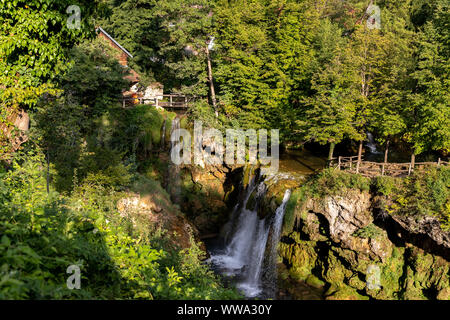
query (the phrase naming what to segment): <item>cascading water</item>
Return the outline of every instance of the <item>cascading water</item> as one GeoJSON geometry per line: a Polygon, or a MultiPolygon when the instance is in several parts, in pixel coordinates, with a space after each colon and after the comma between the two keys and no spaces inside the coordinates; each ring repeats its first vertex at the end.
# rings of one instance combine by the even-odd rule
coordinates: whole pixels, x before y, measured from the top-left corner
{"type": "MultiPolygon", "coordinates": [[[[180,119],[176,117],[172,120],[171,133],[172,136],[175,132],[175,141],[179,141],[180,136],[179,132],[180,126],[180,119]]],[[[172,143],[171,148],[175,147],[174,146],[172,141],[172,143]]]]}
{"type": "Polygon", "coordinates": [[[257,212],[259,204],[268,189],[264,181],[258,183],[252,179],[246,191],[242,205],[235,207],[231,221],[227,224],[228,232],[225,238],[225,247],[211,252],[210,262],[222,273],[229,276],[235,276],[237,287],[248,297],[254,297],[261,296],[267,293],[264,287],[263,278],[273,280],[273,277],[264,276],[265,273],[271,273],[276,271],[276,266],[272,265],[276,262],[276,251],[280,234],[286,205],[290,197],[290,190],[286,191],[283,202],[277,210],[274,216],[264,219],[260,219],[257,212]],[[246,207],[252,194],[254,194],[254,206],[251,210],[246,207]],[[267,242],[271,233],[271,241],[267,242]]]}
{"type": "Polygon", "coordinates": [[[270,283],[275,283],[277,275],[277,257],[278,259],[277,251],[278,243],[280,239],[286,207],[291,195],[291,190],[287,189],[285,193],[282,204],[277,209],[275,214],[273,223],[272,228],[272,232],[270,240],[270,244],[268,248],[269,252],[268,257],[269,260],[267,269],[266,277],[270,283]]]}
{"type": "Polygon", "coordinates": [[[367,133],[368,142],[366,144],[372,154],[382,154],[377,149],[375,141],[373,136],[372,133],[368,132],[367,133]]]}
{"type": "MultiPolygon", "coordinates": [[[[180,175],[180,168],[177,164],[172,163],[170,167],[169,174],[169,180],[170,182],[168,186],[169,192],[170,192],[172,201],[179,204],[181,199],[180,198],[181,189],[180,186],[181,182],[180,175]]],[[[180,141],[180,131],[179,133],[180,125],[180,119],[176,117],[172,120],[171,135],[171,151],[175,145],[173,141],[180,141]]]]}
{"type": "Polygon", "coordinates": [[[164,120],[163,123],[161,138],[161,145],[160,143],[161,150],[163,150],[165,146],[165,142],[166,130],[166,120],[164,120]]]}

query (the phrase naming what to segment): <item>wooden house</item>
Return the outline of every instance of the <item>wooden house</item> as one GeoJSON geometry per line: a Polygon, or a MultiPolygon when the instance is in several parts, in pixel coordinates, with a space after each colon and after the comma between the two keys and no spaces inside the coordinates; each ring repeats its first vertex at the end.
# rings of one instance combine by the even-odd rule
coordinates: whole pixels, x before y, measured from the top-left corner
{"type": "MultiPolygon", "coordinates": [[[[121,65],[125,67],[128,67],[128,59],[133,58],[132,54],[129,52],[122,46],[110,35],[102,28],[101,27],[97,27],[96,31],[97,31],[99,37],[103,38],[103,39],[107,40],[111,47],[117,50],[118,52],[118,60],[121,65]]],[[[140,81],[140,77],[138,73],[132,69],[129,70],[130,74],[125,78],[130,81],[132,85],[134,85],[140,81]]]]}
{"type": "Polygon", "coordinates": [[[118,61],[124,68],[128,68],[130,74],[124,78],[131,82],[131,88],[123,93],[123,102],[125,106],[127,101],[132,104],[145,103],[151,103],[163,99],[164,86],[161,84],[156,82],[149,85],[148,87],[144,88],[139,84],[140,80],[139,74],[128,66],[129,59],[133,59],[133,55],[121,45],[101,27],[97,27],[98,36],[106,40],[110,45],[113,48],[118,51],[118,61]]]}

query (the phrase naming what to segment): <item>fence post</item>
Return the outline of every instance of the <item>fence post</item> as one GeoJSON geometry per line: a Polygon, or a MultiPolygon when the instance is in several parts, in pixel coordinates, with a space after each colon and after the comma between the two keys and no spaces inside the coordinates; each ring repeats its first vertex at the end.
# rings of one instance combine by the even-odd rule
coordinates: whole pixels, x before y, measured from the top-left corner
{"type": "Polygon", "coordinates": [[[410,163],[409,166],[408,177],[411,173],[412,169],[412,163],[410,163]]]}
{"type": "Polygon", "coordinates": [[[438,160],[437,167],[440,167],[441,160],[439,157],[438,160]]]}
{"type": "Polygon", "coordinates": [[[338,159],[338,169],[341,170],[341,156],[339,156],[338,159]]]}
{"type": "Polygon", "coordinates": [[[382,173],[381,173],[383,177],[385,173],[385,163],[383,163],[382,166],[382,173]]]}
{"type": "Polygon", "coordinates": [[[173,97],[174,96],[170,95],[170,107],[174,106],[173,105],[173,97]]]}

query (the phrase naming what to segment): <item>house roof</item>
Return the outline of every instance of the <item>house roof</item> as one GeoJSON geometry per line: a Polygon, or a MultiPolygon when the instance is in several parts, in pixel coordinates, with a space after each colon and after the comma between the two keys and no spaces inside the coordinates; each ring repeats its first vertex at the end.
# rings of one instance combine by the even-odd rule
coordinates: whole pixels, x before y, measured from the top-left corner
{"type": "Polygon", "coordinates": [[[131,58],[133,58],[133,56],[123,47],[111,36],[102,28],[99,25],[96,30],[98,33],[99,31],[103,33],[109,39],[119,48],[126,54],[131,58]]]}
{"type": "Polygon", "coordinates": [[[133,83],[139,82],[140,81],[140,77],[138,73],[132,69],[129,69],[129,72],[130,74],[124,78],[126,79],[133,83]]]}

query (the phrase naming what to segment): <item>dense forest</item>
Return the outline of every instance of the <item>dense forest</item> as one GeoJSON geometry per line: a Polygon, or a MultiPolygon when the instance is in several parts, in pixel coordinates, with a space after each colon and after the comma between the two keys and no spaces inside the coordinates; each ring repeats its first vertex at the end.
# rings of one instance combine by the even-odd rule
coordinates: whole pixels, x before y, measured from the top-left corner
{"type": "Polygon", "coordinates": [[[150,1],[110,1],[112,14],[104,23],[106,29],[123,42],[135,56],[132,64],[150,77],[165,84],[168,90],[179,91],[204,98],[192,111],[198,117],[204,117],[210,124],[251,128],[279,128],[286,143],[297,145],[312,141],[324,144],[337,144],[346,139],[363,141],[368,130],[374,133],[380,143],[400,142],[414,154],[432,150],[448,152],[450,139],[448,79],[449,58],[449,5],[447,1],[258,1],[150,1]],[[207,59],[212,61],[213,84],[207,73],[207,59]],[[214,107],[221,116],[216,121],[212,115],[214,107]],[[380,12],[370,8],[376,4],[380,12]]]}
{"type": "MultiPolygon", "coordinates": [[[[141,74],[141,86],[156,82],[164,84],[164,91],[194,97],[181,126],[188,127],[191,120],[198,119],[213,128],[280,129],[282,146],[288,149],[301,149],[306,145],[325,146],[331,159],[338,145],[349,153],[360,154],[369,131],[380,146],[395,148],[409,156],[424,155],[434,159],[448,157],[450,150],[450,3],[445,0],[378,0],[77,0],[78,16],[71,0],[0,0],[0,299],[233,299],[242,297],[234,288],[230,288],[204,263],[205,251],[195,231],[172,230],[191,208],[173,202],[164,172],[171,170],[168,160],[157,154],[170,144],[170,124],[176,114],[142,105],[129,109],[121,108],[122,93],[131,87],[127,77],[131,69],[119,65],[117,54],[105,41],[97,37],[96,27],[101,26],[133,55],[129,67],[141,74]],[[157,206],[151,210],[166,212],[167,216],[156,223],[131,214],[118,214],[117,203],[131,195],[150,196],[157,206]],[[68,265],[82,266],[82,290],[71,290],[65,287],[68,265]],[[25,134],[17,123],[29,118],[31,123],[25,134]],[[185,238],[177,239],[181,231],[185,238]]],[[[448,171],[442,170],[434,181],[426,180],[426,187],[412,183],[408,186],[426,194],[417,201],[424,209],[433,197],[432,212],[448,225],[450,203],[448,171]]],[[[193,201],[190,193],[183,197],[193,201]]]]}

